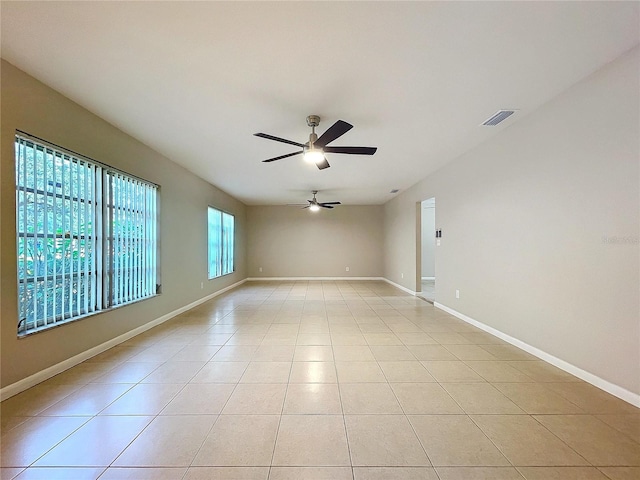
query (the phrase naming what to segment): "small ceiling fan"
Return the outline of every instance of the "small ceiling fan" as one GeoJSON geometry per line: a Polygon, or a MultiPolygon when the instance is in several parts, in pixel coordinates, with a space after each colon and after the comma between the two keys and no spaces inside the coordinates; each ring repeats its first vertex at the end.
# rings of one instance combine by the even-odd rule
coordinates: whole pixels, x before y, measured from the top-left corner
{"type": "Polygon", "coordinates": [[[317,190],[312,191],[313,196],[313,200],[307,200],[308,204],[288,204],[288,206],[298,206],[304,209],[308,208],[312,211],[318,211],[322,208],[332,209],[336,205],[341,205],[341,202],[337,201],[329,202],[318,202],[316,198],[317,190]]]}
{"type": "Polygon", "coordinates": [[[315,134],[315,128],[320,124],[320,117],[316,115],[309,115],[307,118],[307,123],[312,129],[308,142],[304,144],[262,133],[256,133],[253,135],[263,138],[297,146],[303,150],[265,160],[262,162],[271,162],[300,154],[304,154],[305,160],[316,164],[320,170],[330,167],[325,155],[325,153],[333,153],[359,155],[373,155],[376,151],[378,147],[327,146],[328,144],[340,137],[350,130],[354,126],[342,120],[337,121],[319,137],[315,134]]]}

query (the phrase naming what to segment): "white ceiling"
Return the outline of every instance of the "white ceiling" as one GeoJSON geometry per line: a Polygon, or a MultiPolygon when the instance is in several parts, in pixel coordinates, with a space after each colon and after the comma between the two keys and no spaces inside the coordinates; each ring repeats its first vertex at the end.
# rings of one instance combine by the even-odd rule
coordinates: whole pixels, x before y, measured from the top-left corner
{"type": "Polygon", "coordinates": [[[246,204],[286,204],[305,200],[312,189],[320,190],[319,201],[339,200],[347,204],[381,204],[392,198],[392,188],[406,189],[431,172],[499,132],[640,42],[639,2],[170,2],[2,2],[2,57],[246,204]],[[378,146],[374,157],[328,154],[332,168],[321,171],[298,156],[267,164],[260,160],[294,151],[298,148],[252,136],[259,131],[305,143],[309,132],[305,119],[310,113],[322,116],[319,133],[341,118],[355,127],[331,145],[378,146]],[[502,107],[520,110],[497,128],[478,125],[502,107]]]}

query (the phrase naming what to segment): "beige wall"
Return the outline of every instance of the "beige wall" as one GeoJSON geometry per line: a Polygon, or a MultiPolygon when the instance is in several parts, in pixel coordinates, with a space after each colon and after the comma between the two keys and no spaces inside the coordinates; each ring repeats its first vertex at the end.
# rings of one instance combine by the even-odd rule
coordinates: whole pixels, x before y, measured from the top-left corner
{"type": "Polygon", "coordinates": [[[442,229],[441,247],[436,247],[437,290],[436,301],[631,392],[640,395],[639,200],[639,51],[638,47],[501,132],[493,138],[427,178],[385,205],[385,277],[415,291],[414,275],[399,275],[416,267],[416,202],[435,196],[437,200],[437,227],[442,229]],[[620,243],[608,243],[602,239],[617,237],[620,243]],[[460,289],[460,299],[455,298],[455,289],[460,289]]]}
{"type": "Polygon", "coordinates": [[[383,206],[349,206],[343,205],[330,210],[311,212],[307,209],[283,206],[247,206],[247,236],[247,272],[250,277],[382,277],[383,206]],[[344,271],[348,265],[350,272],[344,271]]]}
{"type": "Polygon", "coordinates": [[[246,227],[245,206],[66,98],[7,63],[2,61],[0,189],[1,204],[0,311],[1,363],[0,386],[4,387],[98,345],[246,278],[245,255],[246,251],[245,238],[246,227]],[[16,273],[15,189],[13,139],[16,128],[153,182],[161,186],[161,208],[160,231],[163,294],[157,297],[20,339],[17,338],[16,273]],[[208,204],[236,214],[236,273],[215,280],[207,281],[206,225],[208,204]]]}

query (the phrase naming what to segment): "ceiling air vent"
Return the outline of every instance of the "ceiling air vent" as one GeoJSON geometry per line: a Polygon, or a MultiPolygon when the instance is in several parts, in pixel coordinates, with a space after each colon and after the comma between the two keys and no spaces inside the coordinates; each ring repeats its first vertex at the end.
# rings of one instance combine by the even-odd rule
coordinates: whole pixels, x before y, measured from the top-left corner
{"type": "Polygon", "coordinates": [[[515,110],[500,110],[484,122],[481,124],[484,126],[495,126],[502,122],[510,116],[515,113],[515,110]]]}

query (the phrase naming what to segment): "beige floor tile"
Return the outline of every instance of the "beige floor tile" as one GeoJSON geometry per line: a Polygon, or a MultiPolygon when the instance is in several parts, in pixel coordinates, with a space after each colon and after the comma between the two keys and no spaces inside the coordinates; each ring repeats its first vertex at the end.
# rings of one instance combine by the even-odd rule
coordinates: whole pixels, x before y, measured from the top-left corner
{"type": "Polygon", "coordinates": [[[581,455],[594,466],[640,466],[640,445],[598,419],[590,415],[536,415],[534,418],[581,455]]]}
{"type": "Polygon", "coordinates": [[[352,471],[351,467],[272,467],[268,480],[353,480],[352,471]]]}
{"type": "Polygon", "coordinates": [[[207,362],[181,362],[167,362],[156,369],[149,375],[142,380],[141,383],[172,383],[176,384],[189,382],[207,362]]]}
{"type": "Polygon", "coordinates": [[[356,361],[352,362],[336,362],[336,368],[338,376],[338,381],[341,383],[353,383],[376,382],[386,382],[384,375],[377,362],[361,362],[356,361]]]}
{"type": "Polygon", "coordinates": [[[210,360],[213,356],[219,350],[221,346],[217,345],[187,345],[175,354],[169,361],[201,361],[206,362],[210,360]]]}
{"type": "Polygon", "coordinates": [[[391,386],[401,405],[405,414],[461,414],[464,412],[451,396],[437,383],[393,383],[391,386]]]}
{"type": "Polygon", "coordinates": [[[340,396],[337,384],[325,384],[313,383],[293,384],[293,383],[288,386],[282,414],[342,414],[342,405],[340,400],[340,396]]]}
{"type": "Polygon", "coordinates": [[[608,477],[602,473],[595,467],[519,467],[520,471],[526,480],[608,480],[608,477]]]}
{"type": "Polygon", "coordinates": [[[523,414],[526,413],[498,390],[488,383],[473,383],[469,384],[461,383],[443,383],[441,385],[462,408],[467,414],[523,414]]]}
{"type": "Polygon", "coordinates": [[[202,345],[221,346],[225,344],[230,339],[232,335],[235,331],[228,333],[224,333],[219,330],[222,326],[217,326],[217,330],[210,330],[197,336],[197,338],[190,345],[202,345]]]}
{"type": "Polygon", "coordinates": [[[406,348],[419,360],[424,361],[432,361],[436,360],[441,361],[455,361],[459,359],[441,345],[410,345],[406,348]]]}
{"type": "Polygon", "coordinates": [[[488,352],[479,346],[475,345],[445,345],[445,348],[452,353],[456,357],[461,360],[496,360],[496,358],[488,352]]]}
{"type": "Polygon", "coordinates": [[[533,382],[532,378],[526,375],[520,371],[512,367],[508,362],[502,361],[471,361],[469,360],[464,362],[477,373],[486,380],[490,382],[501,382],[505,383],[518,382],[533,382]]]}
{"type": "Polygon", "coordinates": [[[530,360],[534,361],[539,359],[538,358],[514,346],[504,344],[506,345],[478,345],[499,360],[530,360]]]}
{"type": "Polygon", "coordinates": [[[187,473],[182,480],[267,480],[269,473],[269,467],[192,467],[188,469],[187,473]]]}
{"type": "Polygon", "coordinates": [[[276,415],[221,415],[204,442],[200,450],[193,461],[192,466],[270,466],[272,458],[280,416],[276,415]]]}
{"type": "Polygon", "coordinates": [[[95,415],[134,386],[130,384],[89,384],[82,387],[52,406],[40,413],[40,415],[47,416],[69,416],[78,415],[82,416],[95,415]]]}
{"type": "Polygon", "coordinates": [[[373,345],[383,346],[386,345],[392,346],[393,345],[403,345],[402,341],[393,333],[369,332],[371,333],[362,333],[368,345],[372,346],[373,345]]]}
{"type": "Polygon", "coordinates": [[[342,346],[346,345],[350,346],[361,345],[359,346],[367,345],[365,338],[361,333],[337,333],[332,329],[331,337],[333,346],[342,346]]]}
{"type": "Polygon", "coordinates": [[[185,346],[183,345],[161,345],[157,346],[151,346],[137,354],[129,358],[126,362],[166,362],[185,346]]]}
{"type": "Polygon", "coordinates": [[[334,362],[293,362],[293,364],[289,381],[291,384],[304,383],[337,383],[336,368],[334,362]]]}
{"type": "Polygon", "coordinates": [[[286,384],[238,384],[225,405],[222,413],[226,415],[233,414],[281,414],[287,388],[286,384]]]}
{"type": "Polygon", "coordinates": [[[574,376],[544,361],[509,361],[508,364],[513,367],[522,372],[537,382],[581,382],[581,380],[574,376]]]}
{"type": "Polygon", "coordinates": [[[92,380],[92,383],[138,383],[163,364],[160,362],[131,362],[127,361],[104,374],[92,380]]]}
{"type": "Polygon", "coordinates": [[[333,362],[334,359],[333,354],[333,350],[331,346],[326,346],[322,345],[314,346],[299,345],[295,347],[295,353],[293,357],[293,361],[298,362],[306,361],[325,362],[333,362]]]}
{"type": "Polygon", "coordinates": [[[0,467],[27,467],[69,435],[88,421],[89,417],[33,417],[5,434],[0,445],[0,467]]]}
{"type": "Polygon", "coordinates": [[[415,361],[416,359],[414,355],[404,346],[398,345],[399,346],[391,345],[371,345],[370,348],[374,356],[377,361],[415,361]]]}
{"type": "Polygon", "coordinates": [[[238,383],[250,362],[225,362],[213,361],[205,364],[201,370],[191,379],[190,383],[238,383]]]}
{"type": "Polygon", "coordinates": [[[343,409],[345,414],[401,414],[403,412],[393,392],[387,383],[357,383],[353,384],[343,383],[340,386],[340,395],[342,402],[343,409]]]}
{"type": "Polygon", "coordinates": [[[440,480],[523,480],[522,475],[514,467],[435,467],[440,480]]]}
{"type": "Polygon", "coordinates": [[[425,333],[419,331],[419,329],[411,332],[395,332],[398,337],[404,345],[410,346],[423,345],[437,345],[437,342],[429,335],[425,333]]]}
{"type": "Polygon", "coordinates": [[[414,383],[429,382],[433,382],[437,381],[433,377],[419,361],[390,361],[388,362],[379,362],[379,365],[383,372],[388,382],[410,382],[414,383]]]}
{"type": "Polygon", "coordinates": [[[292,365],[292,362],[253,362],[252,360],[249,364],[240,380],[240,383],[286,383],[289,381],[289,377],[292,365]]]}
{"type": "Polygon", "coordinates": [[[583,413],[585,412],[574,404],[550,390],[544,384],[534,383],[493,383],[492,385],[499,390],[512,401],[529,414],[560,414],[583,413]]]}
{"type": "Polygon", "coordinates": [[[0,414],[5,417],[34,416],[68,396],[75,391],[82,387],[81,385],[67,385],[45,384],[41,383],[4,401],[0,405],[0,414]]]}
{"type": "Polygon", "coordinates": [[[95,480],[99,478],[105,469],[104,467],[93,468],[83,467],[32,467],[25,470],[15,477],[15,480],[95,480]]]}
{"type": "Polygon", "coordinates": [[[333,345],[334,357],[336,361],[370,361],[374,363],[375,359],[369,346],[365,346],[357,345],[351,346],[333,345]]]}
{"type": "Polygon", "coordinates": [[[563,383],[546,383],[545,386],[566,399],[580,407],[585,412],[591,414],[638,414],[639,410],[638,408],[585,382],[565,382],[563,383]]]}
{"type": "Polygon", "coordinates": [[[139,384],[134,386],[111,404],[99,413],[101,415],[157,415],[178,393],[183,388],[183,384],[139,384]]]}
{"type": "MultiPolygon", "coordinates": [[[[271,345],[276,346],[295,346],[297,339],[297,332],[296,333],[286,334],[269,334],[265,335],[261,344],[263,346],[271,345]]],[[[297,324],[295,329],[297,330],[297,324]]],[[[240,466],[236,468],[241,468],[240,466]]]]}
{"type": "Polygon", "coordinates": [[[327,333],[299,333],[297,340],[297,345],[331,345],[331,336],[327,333]]]}
{"type": "Polygon", "coordinates": [[[43,382],[44,385],[84,385],[90,382],[114,368],[118,364],[106,363],[92,363],[84,362],[69,369],[43,382]]]}
{"type": "Polygon", "coordinates": [[[527,415],[472,415],[472,419],[511,462],[514,466],[578,466],[587,465],[586,461],[573,450],[542,426],[533,418],[527,415]]]}
{"type": "Polygon", "coordinates": [[[272,464],[276,466],[349,466],[350,462],[343,418],[341,415],[283,415],[280,424],[272,464]]]}
{"type": "Polygon", "coordinates": [[[483,382],[487,381],[475,372],[462,361],[423,361],[421,362],[433,377],[439,382],[483,382]]]}
{"type": "Polygon", "coordinates": [[[38,467],[67,466],[81,466],[86,467],[109,466],[115,459],[130,443],[151,421],[153,417],[145,416],[116,416],[110,417],[100,416],[93,418],[56,446],[33,465],[38,467]],[[95,441],[99,440],[99,449],[95,441]]]}
{"type": "Polygon", "coordinates": [[[293,359],[295,346],[291,345],[267,345],[261,344],[252,357],[252,362],[291,362],[293,359]]]}
{"type": "Polygon", "coordinates": [[[252,346],[256,346],[260,345],[264,337],[264,334],[248,334],[236,333],[227,341],[225,345],[233,346],[236,345],[252,346]]]}
{"type": "Polygon", "coordinates": [[[605,423],[628,436],[640,444],[640,412],[639,414],[617,415],[596,415],[596,417],[605,423]]]}
{"type": "Polygon", "coordinates": [[[109,467],[100,478],[100,480],[182,480],[188,468],[182,467],[149,468],[142,467],[126,468],[122,467],[109,467]]]}
{"type": "Polygon", "coordinates": [[[353,479],[356,480],[438,480],[438,476],[432,467],[355,467],[353,470],[353,479]]]}
{"type": "Polygon", "coordinates": [[[475,343],[471,340],[466,338],[458,333],[436,332],[432,332],[428,334],[437,342],[442,345],[451,345],[470,344],[475,343]]]}
{"type": "Polygon", "coordinates": [[[436,466],[498,466],[509,465],[508,461],[476,425],[465,415],[410,415],[409,419],[414,428],[432,463],[436,466]]]}
{"type": "MultiPolygon", "coordinates": [[[[499,345],[507,343],[497,337],[486,332],[478,331],[470,332],[462,332],[461,335],[465,338],[469,340],[474,344],[479,345],[499,345]]],[[[470,328],[468,327],[474,328],[470,326],[465,324],[464,327],[470,328]]]]}
{"type": "Polygon", "coordinates": [[[161,415],[215,415],[220,413],[234,390],[236,384],[202,384],[192,383],[186,385],[166,406],[161,412],[161,415]]]}
{"type": "Polygon", "coordinates": [[[113,466],[133,467],[140,466],[157,467],[161,466],[174,467],[185,467],[190,465],[217,417],[204,415],[192,416],[179,415],[181,416],[157,416],[142,433],[134,440],[114,462],[113,466]]]}
{"type": "Polygon", "coordinates": [[[219,362],[247,362],[251,360],[258,347],[257,345],[225,345],[213,356],[212,361],[219,362]]]}
{"type": "Polygon", "coordinates": [[[27,416],[23,417],[16,417],[0,416],[0,436],[4,436],[7,433],[12,429],[32,418],[27,416]]]}
{"type": "Polygon", "coordinates": [[[402,415],[345,415],[347,433],[353,466],[430,466],[430,462],[406,417],[402,415]]]}
{"type": "Polygon", "coordinates": [[[606,474],[609,479],[613,480],[637,480],[640,476],[640,467],[600,467],[599,469],[606,474]]]}

